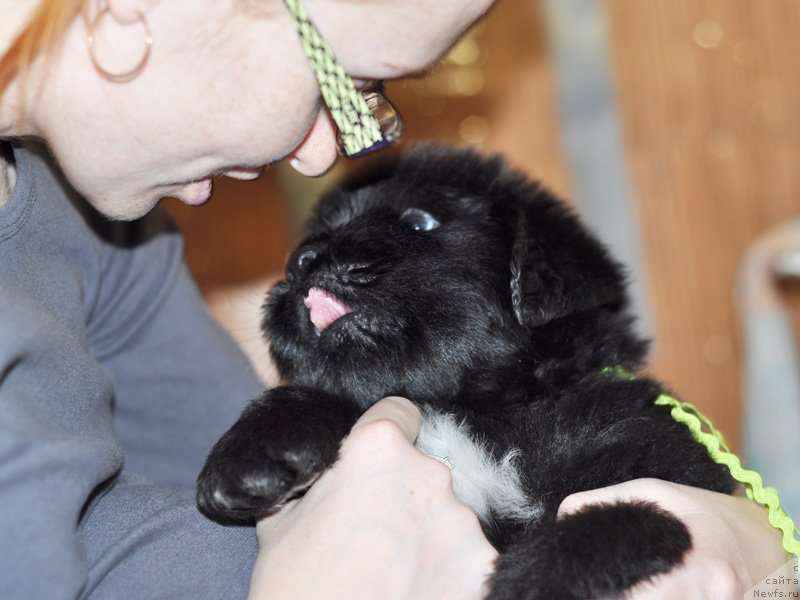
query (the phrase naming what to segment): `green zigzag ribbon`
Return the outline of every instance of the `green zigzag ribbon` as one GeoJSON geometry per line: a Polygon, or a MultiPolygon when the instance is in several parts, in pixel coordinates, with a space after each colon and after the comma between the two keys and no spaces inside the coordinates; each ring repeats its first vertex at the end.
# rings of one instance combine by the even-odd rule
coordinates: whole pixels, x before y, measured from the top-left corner
{"type": "MultiPolygon", "coordinates": [[[[668,394],[663,393],[655,400],[655,404],[671,407],[671,415],[674,420],[687,426],[695,440],[706,448],[714,461],[727,467],[733,478],[744,485],[748,497],[768,509],[768,520],[771,525],[782,532],[782,545],[787,552],[800,558],[800,541],[795,536],[800,533],[792,520],[781,505],[777,490],[772,487],[765,487],[758,472],[743,468],[739,458],[731,452],[721,432],[716,429],[708,418],[689,402],[681,402],[668,394]],[[708,432],[702,430],[704,425],[708,428],[708,432]]],[[[622,379],[635,379],[622,366],[603,370],[622,379]]]]}
{"type": "Polygon", "coordinates": [[[739,458],[730,451],[722,435],[698,409],[689,403],[681,402],[666,394],[662,394],[654,403],[671,407],[671,416],[688,427],[695,440],[706,447],[711,457],[714,461],[727,467],[734,479],[745,485],[747,496],[768,509],[768,520],[773,527],[780,530],[783,534],[782,543],[786,551],[800,558],[800,541],[794,535],[800,533],[793,521],[781,506],[776,488],[763,486],[761,475],[756,471],[743,468],[739,458]],[[705,423],[711,433],[702,430],[705,423]]]}

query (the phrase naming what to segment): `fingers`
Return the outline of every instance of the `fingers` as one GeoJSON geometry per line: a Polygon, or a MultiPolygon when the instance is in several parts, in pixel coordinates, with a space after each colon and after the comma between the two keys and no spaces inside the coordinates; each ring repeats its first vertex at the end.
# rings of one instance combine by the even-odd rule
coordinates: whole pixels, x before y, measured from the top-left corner
{"type": "Polygon", "coordinates": [[[389,397],[381,400],[370,407],[352,427],[350,433],[342,442],[338,459],[331,469],[341,475],[364,477],[377,475],[384,471],[401,471],[410,467],[413,462],[422,456],[413,445],[421,427],[421,416],[419,410],[407,399],[400,397],[389,397]]]}
{"type": "Polygon", "coordinates": [[[559,517],[576,511],[589,504],[624,502],[635,500],[647,500],[657,504],[662,504],[663,500],[674,495],[674,484],[656,479],[643,478],[626,482],[620,484],[572,494],[564,499],[559,507],[558,512],[559,517]]]}
{"type": "MultiPolygon", "coordinates": [[[[415,441],[421,427],[421,414],[414,404],[404,398],[396,396],[392,396],[383,399],[376,403],[366,411],[353,427],[351,432],[355,433],[364,429],[376,430],[391,429],[399,430],[411,444],[415,441]]],[[[386,435],[392,435],[389,431],[386,435]]]]}
{"type": "Polygon", "coordinates": [[[639,584],[625,597],[629,600],[658,600],[678,597],[683,598],[716,599],[741,598],[747,589],[760,582],[788,559],[781,545],[779,533],[769,525],[766,511],[757,504],[746,499],[655,479],[639,479],[604,488],[577,493],[565,498],[558,510],[559,518],[591,504],[644,500],[649,501],[672,513],[686,525],[692,537],[692,549],[687,555],[682,566],[647,583],[639,584]]]}
{"type": "Polygon", "coordinates": [[[420,429],[421,417],[415,406],[405,398],[391,397],[379,401],[361,417],[342,446],[338,461],[316,481],[303,498],[258,524],[257,533],[261,550],[251,586],[264,596],[286,598],[285,589],[305,589],[291,597],[306,598],[328,597],[333,588],[339,597],[433,600],[478,600],[486,594],[486,583],[498,554],[485,537],[475,514],[456,499],[452,487],[452,476],[449,468],[419,452],[412,444],[420,429]],[[353,564],[360,565],[357,578],[350,577],[353,564]]]}
{"type": "MultiPolygon", "coordinates": [[[[339,460],[329,472],[324,473],[313,487],[307,497],[314,497],[320,486],[326,489],[331,485],[330,476],[333,471],[347,478],[348,474],[363,482],[371,470],[383,471],[388,462],[402,460],[409,450],[416,453],[413,443],[417,436],[421,425],[421,416],[419,410],[407,399],[400,397],[387,397],[377,402],[365,412],[352,428],[350,434],[343,442],[339,460]]],[[[295,500],[286,504],[277,515],[261,520],[258,524],[257,530],[260,534],[265,535],[290,516],[300,503],[295,500]]],[[[312,503],[307,501],[301,504],[308,506],[312,503]]]]}

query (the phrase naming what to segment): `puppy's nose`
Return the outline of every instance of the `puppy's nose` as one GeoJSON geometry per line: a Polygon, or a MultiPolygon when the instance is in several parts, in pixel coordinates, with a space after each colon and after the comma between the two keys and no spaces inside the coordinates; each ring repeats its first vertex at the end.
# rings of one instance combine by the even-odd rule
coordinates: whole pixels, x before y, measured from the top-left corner
{"type": "Polygon", "coordinates": [[[297,249],[294,254],[290,257],[287,270],[289,276],[302,276],[309,272],[313,266],[317,263],[320,257],[323,252],[320,245],[311,243],[313,244],[306,244],[297,249]]]}
{"type": "Polygon", "coordinates": [[[300,252],[295,261],[297,268],[303,270],[307,269],[310,264],[318,257],[319,253],[318,249],[312,248],[306,248],[300,252]]]}

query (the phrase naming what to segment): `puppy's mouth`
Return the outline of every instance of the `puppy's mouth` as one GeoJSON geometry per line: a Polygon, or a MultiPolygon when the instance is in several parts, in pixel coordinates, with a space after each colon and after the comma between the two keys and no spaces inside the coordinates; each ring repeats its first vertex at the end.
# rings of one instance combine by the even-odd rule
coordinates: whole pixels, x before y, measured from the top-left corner
{"type": "Polygon", "coordinates": [[[354,311],[351,307],[343,301],[324,289],[312,286],[304,300],[304,305],[309,311],[309,319],[314,326],[318,334],[320,334],[337,320],[354,311]]]}

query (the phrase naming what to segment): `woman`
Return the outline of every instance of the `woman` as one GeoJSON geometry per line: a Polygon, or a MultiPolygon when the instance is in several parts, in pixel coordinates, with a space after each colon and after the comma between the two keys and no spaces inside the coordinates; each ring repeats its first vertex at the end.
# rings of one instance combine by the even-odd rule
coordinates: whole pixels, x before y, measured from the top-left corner
{"type": "MultiPolygon", "coordinates": [[[[181,262],[180,240],[153,208],[161,197],[173,196],[193,205],[208,199],[212,175],[253,178],[262,165],[287,156],[297,170],[310,176],[324,172],[336,157],[334,129],[283,3],[276,0],[0,0],[0,138],[0,302],[0,521],[2,529],[0,595],[5,598],[72,597],[233,597],[245,594],[258,549],[252,530],[220,527],[202,518],[194,508],[193,480],[209,447],[259,388],[244,358],[208,317],[181,262]],[[42,145],[19,142],[19,138],[43,140],[42,145]]],[[[478,598],[495,556],[474,518],[452,495],[447,468],[412,448],[420,416],[406,400],[389,398],[369,410],[346,441],[339,461],[303,499],[258,525],[259,550],[250,594],[270,598],[478,598]]],[[[419,72],[431,64],[488,7],[489,0],[406,0],[402,2],[307,0],[308,11],[358,85],[419,72]]],[[[707,537],[727,535],[725,548],[699,546],[691,565],[714,566],[726,585],[750,585],[752,562],[732,552],[755,533],[777,566],[774,537],[760,514],[734,500],[672,486],[673,498],[658,483],[636,482],[634,486],[588,493],[592,500],[623,494],[661,498],[675,512],[723,515],[707,537]]],[[[692,568],[662,584],[696,586],[692,568]]]]}

